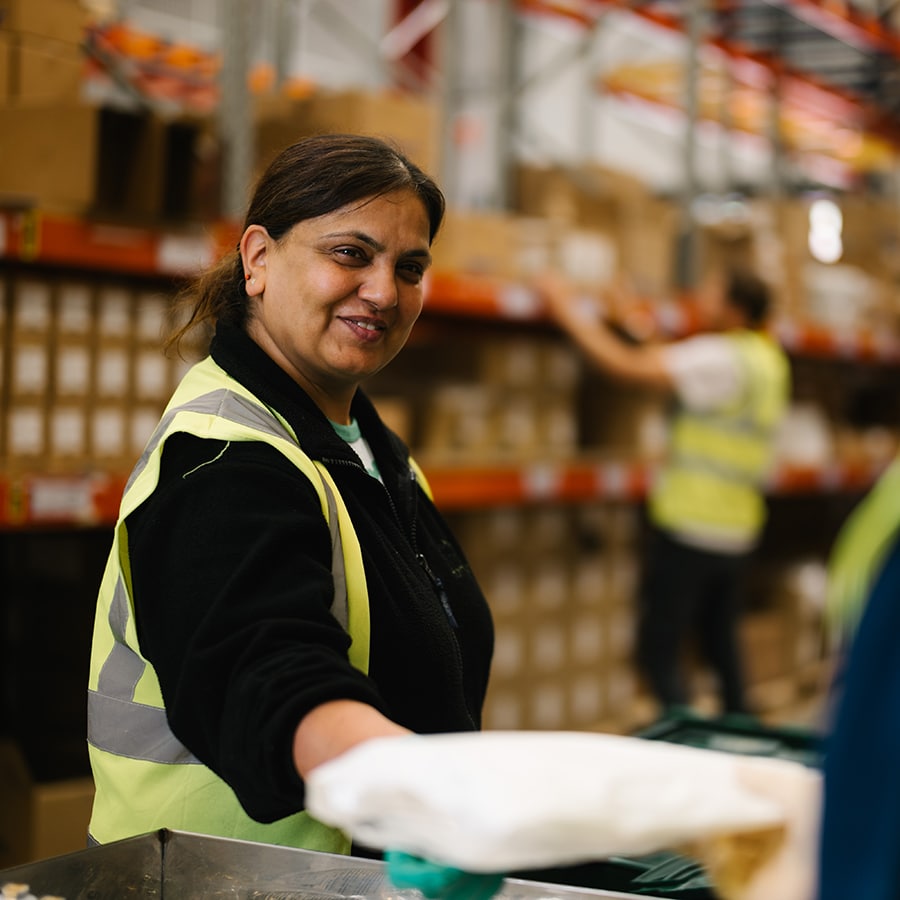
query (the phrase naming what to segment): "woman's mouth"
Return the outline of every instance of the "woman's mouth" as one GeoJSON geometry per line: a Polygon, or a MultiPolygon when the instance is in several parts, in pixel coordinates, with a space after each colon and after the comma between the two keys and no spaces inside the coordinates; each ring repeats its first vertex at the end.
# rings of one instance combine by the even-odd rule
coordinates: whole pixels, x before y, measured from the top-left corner
{"type": "Polygon", "coordinates": [[[364,318],[342,317],[342,321],[346,323],[359,338],[366,341],[376,341],[386,329],[385,323],[375,320],[364,318]]]}

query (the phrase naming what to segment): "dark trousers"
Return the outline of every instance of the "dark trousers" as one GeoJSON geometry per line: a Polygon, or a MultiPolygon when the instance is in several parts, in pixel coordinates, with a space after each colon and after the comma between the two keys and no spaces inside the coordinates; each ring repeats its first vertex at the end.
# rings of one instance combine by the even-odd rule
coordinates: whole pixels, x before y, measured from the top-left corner
{"type": "Polygon", "coordinates": [[[698,650],[718,678],[723,713],[747,713],[737,627],[740,611],[740,590],[750,554],[733,555],[706,551],[682,543],[655,528],[648,533],[639,599],[639,618],[637,640],[637,664],[646,678],[653,694],[663,707],[687,706],[691,700],[683,657],[689,638],[696,636],[698,650]]]}

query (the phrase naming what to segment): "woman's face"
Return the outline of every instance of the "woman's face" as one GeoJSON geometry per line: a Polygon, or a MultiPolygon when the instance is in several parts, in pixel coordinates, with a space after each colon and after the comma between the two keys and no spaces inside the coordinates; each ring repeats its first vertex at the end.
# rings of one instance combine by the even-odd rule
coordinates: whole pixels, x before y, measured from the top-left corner
{"type": "Polygon", "coordinates": [[[308,392],[330,419],[345,424],[349,419],[349,403],[360,381],[382,369],[401,350],[423,306],[423,276],[430,262],[428,217],[422,201],[411,191],[401,190],[348,206],[317,218],[301,221],[276,243],[261,226],[249,226],[241,241],[251,312],[248,333],[272,358],[308,392]]]}

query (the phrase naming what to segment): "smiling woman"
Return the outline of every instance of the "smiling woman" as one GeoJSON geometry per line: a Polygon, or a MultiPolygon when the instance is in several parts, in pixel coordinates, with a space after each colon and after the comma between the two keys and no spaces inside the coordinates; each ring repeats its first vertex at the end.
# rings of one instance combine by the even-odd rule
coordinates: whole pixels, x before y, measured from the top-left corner
{"type": "Polygon", "coordinates": [[[429,262],[429,223],[425,208],[412,190],[404,189],[346,205],[332,213],[298,223],[279,241],[272,240],[264,226],[252,224],[245,230],[240,246],[246,272],[251,314],[247,329],[251,337],[311,395],[332,421],[349,424],[351,401],[361,379],[372,375],[389,362],[403,346],[423,306],[423,274],[429,262]]]}
{"type": "Polygon", "coordinates": [[[479,729],[493,645],[492,622],[483,594],[403,443],[383,423],[358,385],[398,354],[422,308],[423,278],[444,210],[444,197],[434,181],[388,144],[369,137],[322,134],[286,148],[262,175],[250,203],[238,248],[186,290],[187,324],[170,339],[174,346],[196,327],[214,331],[208,356],[186,372],[126,486],[97,608],[89,689],[89,742],[96,792],[90,835],[103,843],[163,827],[345,853],[347,839],[305,813],[305,777],[317,766],[369,738],[479,729]]]}

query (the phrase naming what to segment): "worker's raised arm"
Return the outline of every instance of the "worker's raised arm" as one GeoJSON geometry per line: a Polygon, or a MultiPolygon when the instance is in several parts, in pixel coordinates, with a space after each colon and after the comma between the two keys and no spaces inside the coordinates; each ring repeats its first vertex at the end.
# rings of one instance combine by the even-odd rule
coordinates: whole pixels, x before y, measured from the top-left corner
{"type": "Polygon", "coordinates": [[[573,340],[594,364],[612,377],[639,384],[669,390],[674,388],[673,379],[666,365],[664,349],[658,345],[633,346],[620,339],[604,322],[596,303],[592,308],[565,277],[553,272],[546,272],[536,278],[533,284],[540,298],[553,319],[573,340]]]}

